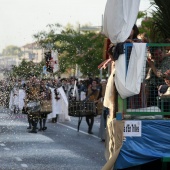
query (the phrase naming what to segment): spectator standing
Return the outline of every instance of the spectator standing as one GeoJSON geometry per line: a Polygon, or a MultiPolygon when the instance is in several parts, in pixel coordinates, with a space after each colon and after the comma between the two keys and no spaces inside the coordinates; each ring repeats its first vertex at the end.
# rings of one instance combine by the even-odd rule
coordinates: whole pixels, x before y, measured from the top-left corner
{"type": "Polygon", "coordinates": [[[164,73],[168,70],[170,70],[170,54],[166,54],[161,48],[150,48],[150,55],[148,58],[148,64],[151,69],[149,71],[147,75],[147,82],[148,100],[148,106],[155,106],[157,105],[157,101],[156,97],[158,96],[158,87],[161,85],[165,84],[163,77],[164,73]]]}

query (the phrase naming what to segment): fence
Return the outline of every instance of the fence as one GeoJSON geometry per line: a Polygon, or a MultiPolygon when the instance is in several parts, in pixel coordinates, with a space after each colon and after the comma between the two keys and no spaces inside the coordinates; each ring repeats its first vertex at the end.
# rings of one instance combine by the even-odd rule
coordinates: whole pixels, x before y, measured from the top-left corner
{"type": "MultiPolygon", "coordinates": [[[[142,80],[141,84],[140,93],[136,95],[123,99],[119,96],[118,99],[118,111],[130,115],[170,115],[170,78],[169,80],[169,84],[168,84],[164,73],[168,70],[170,70],[170,54],[168,54],[168,53],[170,49],[170,44],[166,43],[166,44],[147,43],[147,49],[145,53],[145,58],[150,61],[154,60],[154,65],[156,69],[151,69],[151,67],[148,63],[147,61],[143,63],[147,63],[143,66],[142,76],[140,77],[144,77],[142,80]]],[[[126,70],[128,70],[129,64],[129,60],[132,49],[133,44],[129,43],[125,44],[125,50],[126,70]]]]}

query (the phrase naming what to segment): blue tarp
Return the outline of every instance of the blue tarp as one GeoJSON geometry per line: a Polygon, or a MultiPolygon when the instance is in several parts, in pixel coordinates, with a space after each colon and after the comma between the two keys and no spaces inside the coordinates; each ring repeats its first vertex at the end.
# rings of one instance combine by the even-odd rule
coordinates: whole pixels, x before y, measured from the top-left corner
{"type": "Polygon", "coordinates": [[[142,122],[142,136],[140,137],[126,137],[126,139],[124,142],[119,155],[116,161],[115,165],[115,169],[122,169],[139,165],[147,163],[163,157],[170,157],[170,120],[141,120],[142,122]]]}

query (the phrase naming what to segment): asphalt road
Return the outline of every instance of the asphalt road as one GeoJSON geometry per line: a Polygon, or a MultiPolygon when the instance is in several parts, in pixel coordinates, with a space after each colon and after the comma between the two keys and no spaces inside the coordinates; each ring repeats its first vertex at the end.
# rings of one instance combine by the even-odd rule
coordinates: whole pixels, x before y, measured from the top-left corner
{"type": "Polygon", "coordinates": [[[74,118],[72,117],[70,122],[58,123],[51,123],[51,121],[47,122],[47,130],[43,132],[39,132],[36,134],[28,133],[27,127],[28,125],[26,115],[19,114],[17,115],[10,115],[8,110],[0,108],[0,170],[21,170],[25,169],[32,170],[100,170],[106,162],[104,155],[104,151],[105,147],[103,143],[98,136],[100,121],[100,117],[96,117],[93,129],[94,134],[90,136],[87,132],[87,125],[84,117],[80,126],[80,130],[81,131],[77,132],[77,128],[78,118],[74,118]]]}

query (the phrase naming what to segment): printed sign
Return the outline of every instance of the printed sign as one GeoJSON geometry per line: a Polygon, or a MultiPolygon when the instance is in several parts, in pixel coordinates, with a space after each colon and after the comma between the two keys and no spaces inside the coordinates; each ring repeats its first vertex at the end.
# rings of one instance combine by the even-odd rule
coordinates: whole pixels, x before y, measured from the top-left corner
{"type": "Polygon", "coordinates": [[[140,121],[135,121],[131,120],[129,121],[125,121],[124,130],[124,136],[130,136],[135,137],[133,136],[140,137],[142,132],[141,133],[142,129],[142,122],[140,121]]]}

